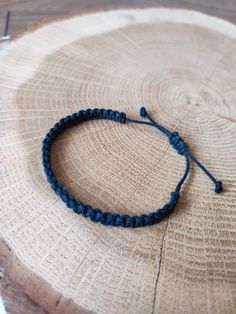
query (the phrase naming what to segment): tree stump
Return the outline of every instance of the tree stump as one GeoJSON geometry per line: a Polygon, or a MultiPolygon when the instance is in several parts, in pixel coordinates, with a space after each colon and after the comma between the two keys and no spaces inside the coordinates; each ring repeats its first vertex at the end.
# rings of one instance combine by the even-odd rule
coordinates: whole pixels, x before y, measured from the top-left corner
{"type": "MultiPolygon", "coordinates": [[[[60,294],[87,310],[101,313],[235,313],[236,303],[236,145],[236,96],[235,87],[236,61],[235,48],[236,26],[228,22],[193,11],[161,9],[111,11],[74,17],[49,24],[22,36],[0,51],[1,152],[0,156],[1,234],[22,265],[60,294]],[[143,104],[158,121],[172,131],[178,131],[190,146],[191,151],[224,183],[224,192],[218,196],[207,178],[197,167],[192,167],[190,177],[182,193],[181,201],[173,214],[156,226],[137,229],[123,229],[97,225],[75,214],[62,203],[48,185],[41,164],[41,143],[47,131],[62,117],[85,108],[104,107],[126,112],[129,117],[137,118],[139,109],[143,104]]],[[[152,128],[136,125],[119,125],[110,121],[94,121],[79,125],[65,132],[56,142],[53,148],[53,163],[56,174],[69,191],[85,203],[107,211],[132,214],[149,213],[163,206],[184,170],[184,159],[173,151],[165,137],[152,128]]]]}

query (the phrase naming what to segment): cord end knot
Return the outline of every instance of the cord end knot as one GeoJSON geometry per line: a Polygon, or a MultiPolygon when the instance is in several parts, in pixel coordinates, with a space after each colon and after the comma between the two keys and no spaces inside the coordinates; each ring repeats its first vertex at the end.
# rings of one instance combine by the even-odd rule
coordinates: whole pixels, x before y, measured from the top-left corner
{"type": "Polygon", "coordinates": [[[145,107],[141,107],[140,110],[140,115],[141,117],[145,117],[147,114],[146,108],[145,107]]]}
{"type": "Polygon", "coordinates": [[[221,193],[223,191],[222,182],[220,181],[216,181],[215,186],[215,192],[217,193],[221,193]]]}

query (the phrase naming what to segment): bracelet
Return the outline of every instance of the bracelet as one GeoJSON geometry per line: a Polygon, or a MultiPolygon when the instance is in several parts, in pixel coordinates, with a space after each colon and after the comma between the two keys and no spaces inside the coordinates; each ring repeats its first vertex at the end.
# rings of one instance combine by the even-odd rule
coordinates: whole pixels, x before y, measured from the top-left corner
{"type": "Polygon", "coordinates": [[[110,225],[118,227],[130,227],[134,228],[147,226],[156,224],[171,213],[174,209],[179,200],[181,188],[185,181],[189,173],[191,160],[206,174],[215,185],[215,192],[218,193],[222,192],[222,182],[216,180],[210,172],[190,153],[188,145],[184,141],[179,135],[178,132],[171,132],[159,124],[149,115],[143,106],[140,110],[140,117],[145,117],[150,121],[143,121],[127,118],[125,112],[119,112],[108,109],[91,109],[83,110],[63,118],[50,129],[43,141],[42,150],[42,161],[45,173],[52,189],[59,195],[63,202],[76,213],[90,219],[91,221],[96,223],[99,222],[104,225],[110,225]],[[83,204],[80,200],[76,200],[73,196],[68,193],[56,177],[52,169],[50,156],[50,152],[53,141],[66,129],[82,121],[92,120],[94,119],[106,119],[121,123],[132,123],[148,125],[156,128],[168,137],[170,145],[177,151],[177,153],[185,157],[186,165],[184,174],[177,184],[175,191],[171,192],[170,200],[161,208],[156,211],[149,214],[135,215],[134,216],[115,214],[108,212],[104,212],[98,208],[94,209],[92,206],[83,204]]]}

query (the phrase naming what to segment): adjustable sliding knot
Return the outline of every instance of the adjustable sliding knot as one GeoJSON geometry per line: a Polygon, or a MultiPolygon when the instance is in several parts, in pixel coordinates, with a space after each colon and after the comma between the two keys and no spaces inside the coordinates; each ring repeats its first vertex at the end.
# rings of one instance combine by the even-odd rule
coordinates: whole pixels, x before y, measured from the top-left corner
{"type": "Polygon", "coordinates": [[[188,146],[177,132],[171,132],[157,122],[149,115],[143,106],[140,110],[141,117],[146,117],[149,121],[143,121],[127,118],[125,113],[116,111],[96,108],[92,109],[82,110],[64,118],[63,118],[58,122],[50,130],[43,141],[42,150],[42,162],[47,179],[55,193],[60,197],[63,202],[77,214],[89,219],[95,223],[99,222],[105,226],[109,225],[117,227],[122,227],[126,228],[130,227],[135,228],[147,226],[156,224],[169,215],[173,211],[179,200],[180,196],[180,191],[189,173],[190,165],[190,160],[192,160],[210,179],[215,185],[215,192],[218,193],[222,192],[222,182],[215,179],[211,173],[188,151],[188,146]],[[121,123],[133,123],[152,126],[156,128],[164,134],[169,140],[169,142],[176,151],[181,155],[185,157],[186,162],[186,166],[184,174],[177,184],[174,192],[171,192],[170,200],[159,209],[149,214],[133,215],[134,216],[115,214],[98,209],[94,209],[92,206],[83,204],[80,200],[76,200],[73,196],[68,193],[54,174],[51,164],[50,152],[53,141],[66,129],[80,122],[95,119],[106,119],[121,123]]]}
{"type": "Polygon", "coordinates": [[[186,155],[188,152],[188,146],[184,141],[179,135],[178,132],[173,132],[169,137],[169,142],[172,146],[178,153],[178,154],[182,155],[186,155]]]}

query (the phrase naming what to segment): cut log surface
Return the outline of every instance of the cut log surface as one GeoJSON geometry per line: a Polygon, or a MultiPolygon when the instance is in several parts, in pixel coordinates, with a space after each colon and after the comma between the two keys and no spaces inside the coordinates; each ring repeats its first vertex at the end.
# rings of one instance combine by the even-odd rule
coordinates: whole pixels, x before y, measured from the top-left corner
{"type": "MultiPolygon", "coordinates": [[[[0,219],[1,235],[21,263],[66,300],[70,299],[81,308],[98,313],[192,313],[235,313],[236,309],[236,57],[236,26],[228,22],[193,11],[160,8],[111,11],[74,17],[49,24],[15,40],[0,51],[0,198],[1,202],[0,219]],[[47,131],[61,118],[80,109],[101,107],[124,111],[130,117],[137,118],[142,105],[162,124],[172,131],[178,131],[190,146],[191,151],[224,184],[224,193],[217,195],[209,179],[194,165],[175,212],[157,226],[135,229],[113,228],[95,224],[73,213],[48,186],[41,164],[41,143],[47,131]]],[[[184,159],[173,150],[164,136],[153,128],[138,125],[120,124],[109,121],[90,121],[69,129],[58,138],[53,147],[52,158],[55,172],[67,190],[83,202],[97,208],[122,214],[140,214],[155,211],[165,203],[184,170],[184,159]]]]}
{"type": "MultiPolygon", "coordinates": [[[[0,281],[1,295],[8,313],[13,314],[44,314],[48,313],[61,314],[93,314],[90,312],[83,310],[72,300],[66,298],[61,294],[56,291],[45,281],[37,276],[21,263],[16,257],[14,253],[4,241],[0,241],[0,250],[1,254],[0,256],[1,274],[0,281]]],[[[2,313],[0,308],[0,313],[2,313]]]]}

